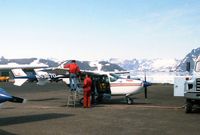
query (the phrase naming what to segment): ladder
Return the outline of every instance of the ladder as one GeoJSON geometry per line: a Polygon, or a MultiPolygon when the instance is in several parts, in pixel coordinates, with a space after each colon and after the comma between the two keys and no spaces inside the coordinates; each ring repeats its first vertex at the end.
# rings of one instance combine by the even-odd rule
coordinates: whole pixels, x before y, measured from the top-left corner
{"type": "Polygon", "coordinates": [[[79,99],[79,95],[77,90],[75,91],[70,91],[67,98],[67,107],[72,106],[75,108],[76,104],[76,103],[79,99]]]}

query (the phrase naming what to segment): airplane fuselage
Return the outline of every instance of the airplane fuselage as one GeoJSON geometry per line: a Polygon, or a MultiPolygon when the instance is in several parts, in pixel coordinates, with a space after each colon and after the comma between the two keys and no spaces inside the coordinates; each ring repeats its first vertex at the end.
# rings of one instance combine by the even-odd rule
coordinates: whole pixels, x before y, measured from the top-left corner
{"type": "Polygon", "coordinates": [[[114,82],[110,82],[111,94],[112,95],[122,95],[129,96],[134,94],[138,94],[138,93],[142,92],[143,86],[143,82],[139,80],[125,79],[119,79],[114,82]]]}
{"type": "Polygon", "coordinates": [[[128,96],[132,95],[137,94],[143,91],[143,81],[139,80],[130,79],[124,78],[122,78],[117,75],[112,73],[109,73],[107,74],[110,85],[111,95],[115,96],[116,95],[123,95],[128,96]]]}

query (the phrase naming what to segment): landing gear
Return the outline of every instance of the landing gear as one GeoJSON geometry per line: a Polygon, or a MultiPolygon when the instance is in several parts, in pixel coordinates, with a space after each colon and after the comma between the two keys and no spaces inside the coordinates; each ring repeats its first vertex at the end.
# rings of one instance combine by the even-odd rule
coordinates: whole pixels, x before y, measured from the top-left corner
{"type": "Polygon", "coordinates": [[[84,99],[85,98],[81,98],[79,101],[80,105],[83,105],[84,99]]]}
{"type": "Polygon", "coordinates": [[[129,105],[133,104],[133,99],[127,96],[126,99],[127,104],[129,105]]]}
{"type": "Polygon", "coordinates": [[[191,100],[190,99],[186,99],[185,112],[186,113],[191,113],[192,111],[192,109],[193,105],[191,100]]]}
{"type": "MultiPolygon", "coordinates": [[[[93,99],[95,101],[92,101],[92,97],[91,98],[91,102],[92,104],[101,103],[103,101],[103,97],[101,96],[100,96],[95,99],[93,99]]],[[[84,100],[83,96],[79,101],[80,105],[83,105],[84,101],[84,100]]],[[[95,97],[94,96],[94,98],[95,98],[95,97]]]]}

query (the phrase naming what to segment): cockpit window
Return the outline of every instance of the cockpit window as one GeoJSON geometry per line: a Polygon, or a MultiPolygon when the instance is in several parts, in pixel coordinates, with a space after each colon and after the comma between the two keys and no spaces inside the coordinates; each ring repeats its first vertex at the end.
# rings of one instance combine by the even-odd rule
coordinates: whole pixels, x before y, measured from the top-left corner
{"type": "Polygon", "coordinates": [[[123,78],[115,74],[111,73],[110,74],[110,81],[113,82],[117,80],[123,78]]]}
{"type": "Polygon", "coordinates": [[[200,62],[199,60],[196,64],[196,69],[195,67],[196,72],[200,72],[200,62]]]}

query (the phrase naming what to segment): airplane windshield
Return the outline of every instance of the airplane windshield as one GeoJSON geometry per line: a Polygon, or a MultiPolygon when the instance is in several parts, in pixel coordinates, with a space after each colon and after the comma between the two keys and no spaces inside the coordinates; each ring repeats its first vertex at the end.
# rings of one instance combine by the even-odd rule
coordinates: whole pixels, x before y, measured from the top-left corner
{"type": "Polygon", "coordinates": [[[123,78],[118,75],[111,73],[110,74],[110,81],[113,82],[119,79],[121,79],[123,78]]]}
{"type": "Polygon", "coordinates": [[[196,70],[196,72],[200,72],[200,62],[199,60],[196,64],[195,72],[196,70]]]}

